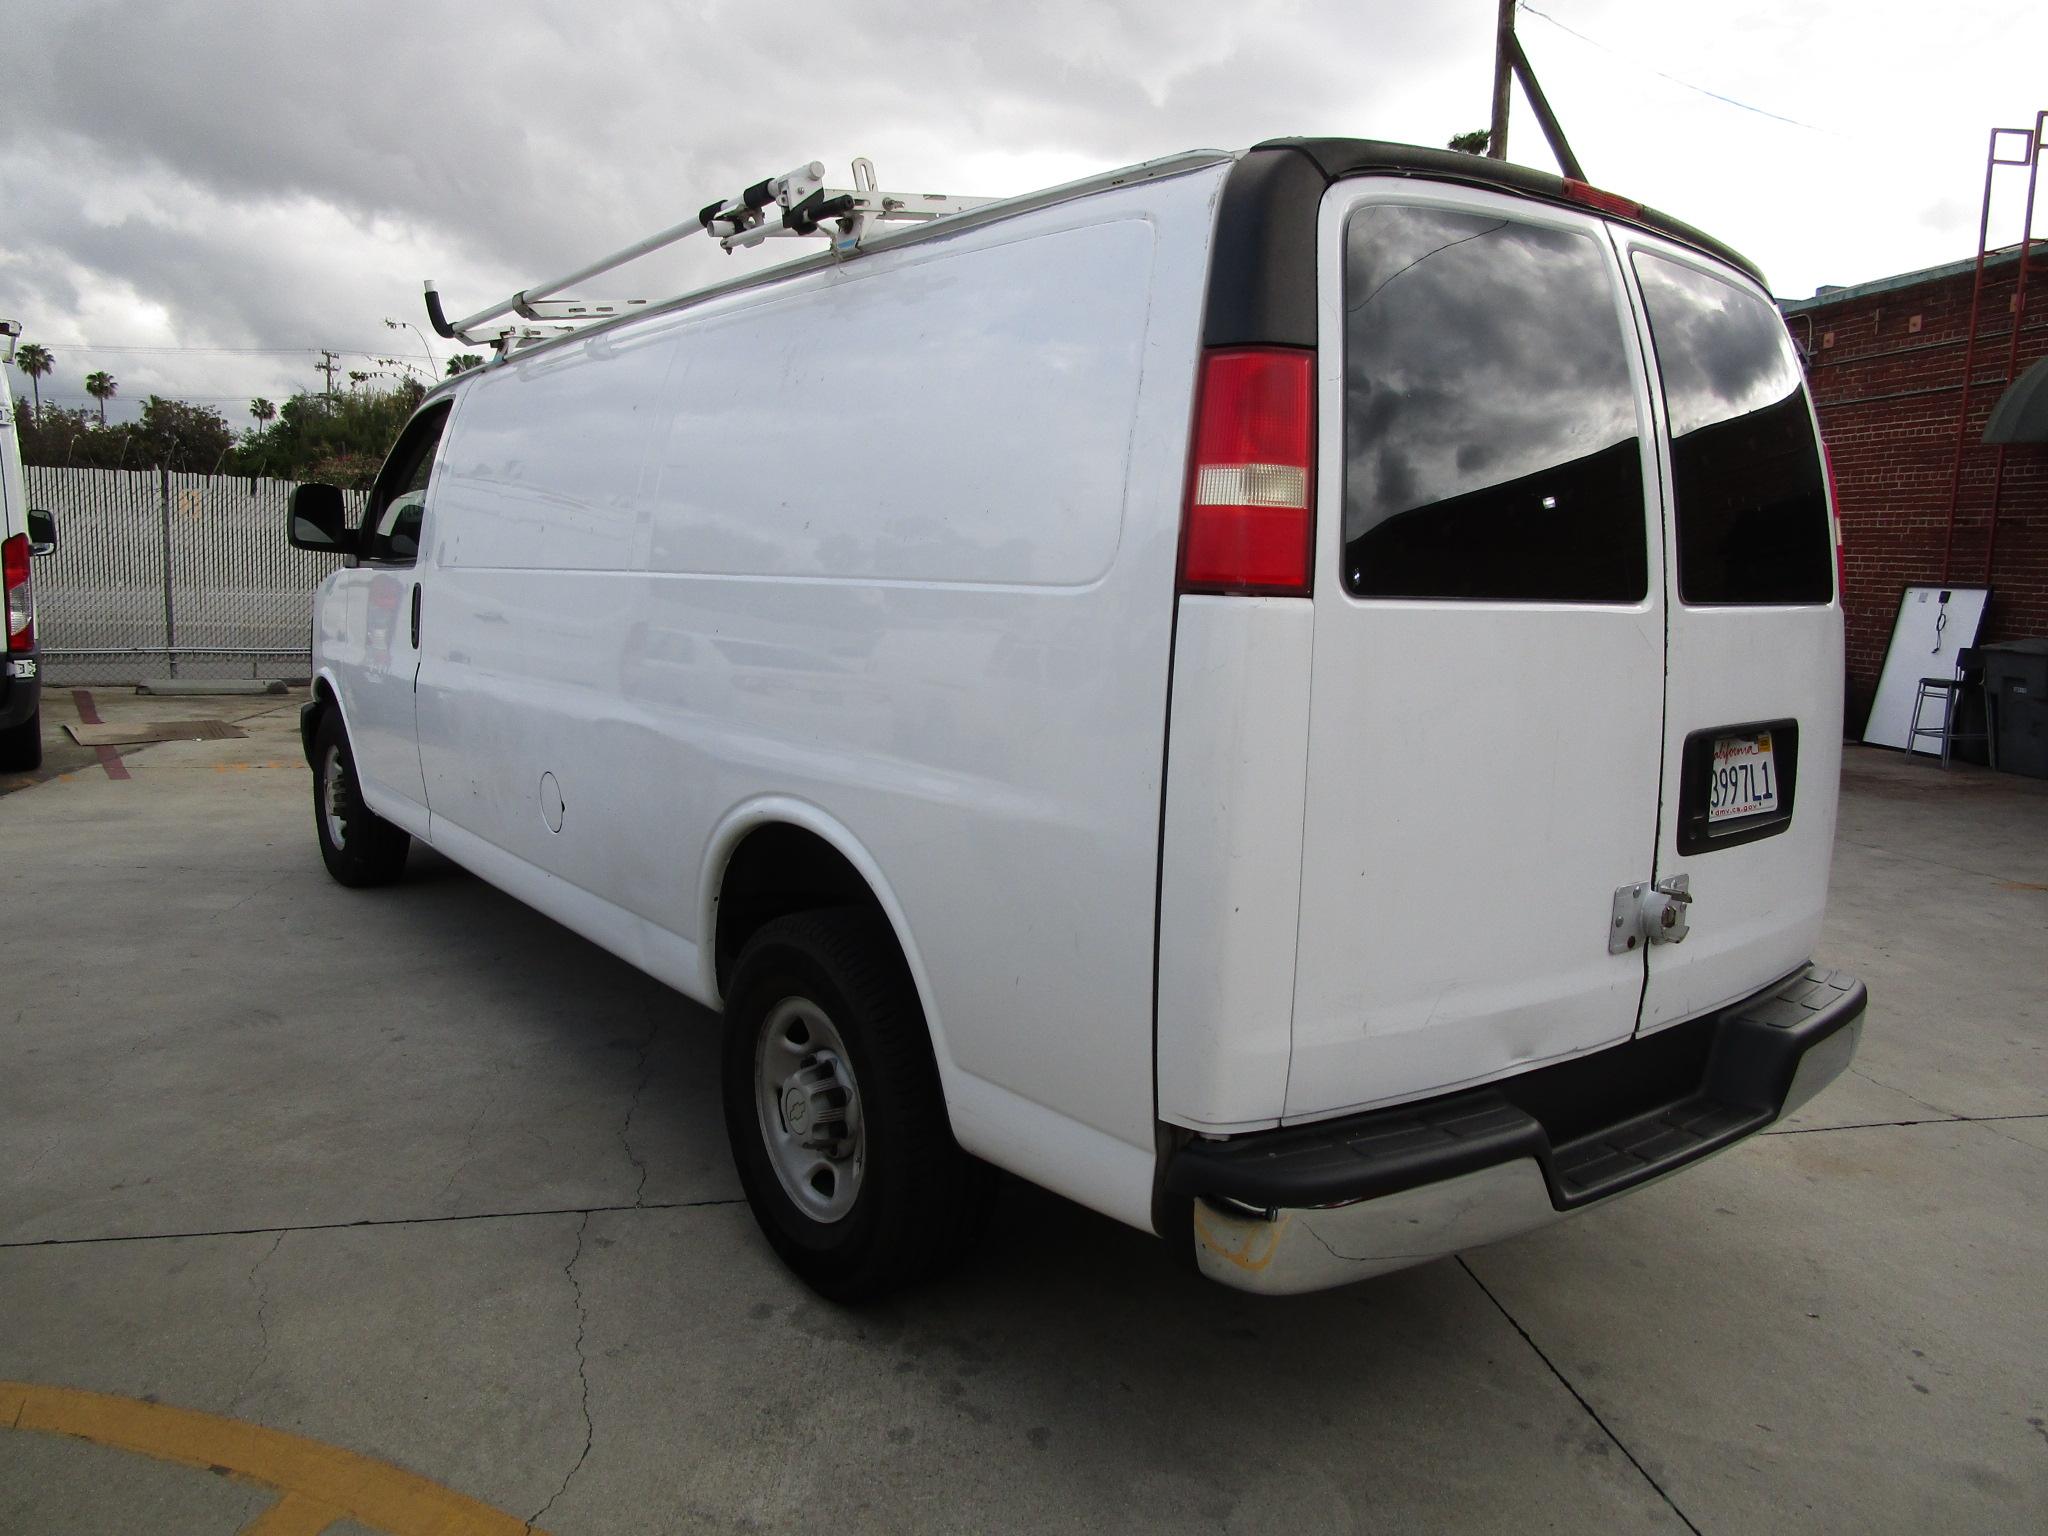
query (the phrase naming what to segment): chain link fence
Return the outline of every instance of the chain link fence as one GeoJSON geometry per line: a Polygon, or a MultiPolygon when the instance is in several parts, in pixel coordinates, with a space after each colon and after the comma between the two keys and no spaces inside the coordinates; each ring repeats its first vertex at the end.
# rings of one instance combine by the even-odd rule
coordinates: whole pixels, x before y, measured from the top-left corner
{"type": "MultiPolygon", "coordinates": [[[[340,559],[293,549],[286,538],[286,515],[294,482],[167,472],[31,467],[25,471],[29,505],[51,511],[57,522],[57,550],[33,566],[44,675],[51,683],[128,683],[166,679],[303,678],[308,674],[312,591],[340,559]]],[[[362,496],[349,493],[351,517],[360,515],[362,496]]]]}

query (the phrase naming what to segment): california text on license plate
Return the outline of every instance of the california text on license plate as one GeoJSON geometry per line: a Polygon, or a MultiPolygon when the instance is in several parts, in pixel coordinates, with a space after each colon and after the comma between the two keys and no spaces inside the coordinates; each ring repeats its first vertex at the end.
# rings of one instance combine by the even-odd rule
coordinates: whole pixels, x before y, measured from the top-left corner
{"type": "Polygon", "coordinates": [[[1779,784],[1770,731],[1716,738],[1710,777],[1709,824],[1775,811],[1779,803],[1779,784]]]}

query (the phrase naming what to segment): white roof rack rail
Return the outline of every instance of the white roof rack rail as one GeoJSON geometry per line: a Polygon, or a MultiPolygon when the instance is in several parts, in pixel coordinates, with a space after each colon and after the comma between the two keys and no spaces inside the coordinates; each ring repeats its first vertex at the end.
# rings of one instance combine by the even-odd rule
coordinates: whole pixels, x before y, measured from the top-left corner
{"type": "Polygon", "coordinates": [[[585,324],[613,319],[647,303],[643,300],[592,302],[563,297],[564,290],[699,233],[715,238],[728,253],[775,238],[816,236],[829,240],[836,256],[855,255],[870,225],[886,222],[923,223],[987,205],[992,199],[925,194],[884,193],[878,190],[873,163],[863,157],[852,160],[852,188],[825,187],[823,162],[814,161],[751,185],[735,196],[708,204],[689,220],[656,233],[563,276],[522,289],[501,302],[451,322],[445,316],[435,281],[425,281],[425,301],[430,320],[439,336],[473,345],[491,344],[505,355],[515,346],[585,324]],[[510,316],[529,322],[573,322],[546,334],[518,324],[491,324],[510,316]]]}

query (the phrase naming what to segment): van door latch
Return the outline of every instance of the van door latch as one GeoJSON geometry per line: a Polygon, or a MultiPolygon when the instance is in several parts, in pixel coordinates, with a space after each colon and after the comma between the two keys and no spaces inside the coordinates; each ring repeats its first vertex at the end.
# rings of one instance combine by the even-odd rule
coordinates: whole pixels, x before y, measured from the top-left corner
{"type": "Polygon", "coordinates": [[[1610,954],[1627,954],[1646,944],[1682,943],[1689,933],[1688,909],[1694,898],[1689,889],[1689,875],[1680,874],[1659,882],[1625,885],[1614,892],[1608,943],[1610,954]]]}

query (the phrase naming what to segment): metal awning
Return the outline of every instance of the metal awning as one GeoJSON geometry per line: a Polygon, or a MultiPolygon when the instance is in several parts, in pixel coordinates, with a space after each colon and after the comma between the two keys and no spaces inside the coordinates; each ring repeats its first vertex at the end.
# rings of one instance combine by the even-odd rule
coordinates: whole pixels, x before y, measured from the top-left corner
{"type": "Polygon", "coordinates": [[[1988,444],[2048,443],[2048,357],[2036,362],[2007,389],[1988,419],[1983,441],[1988,444]]]}

